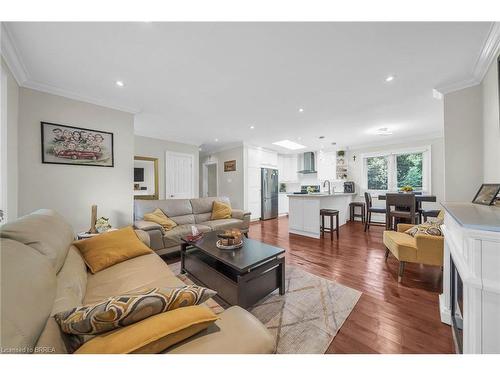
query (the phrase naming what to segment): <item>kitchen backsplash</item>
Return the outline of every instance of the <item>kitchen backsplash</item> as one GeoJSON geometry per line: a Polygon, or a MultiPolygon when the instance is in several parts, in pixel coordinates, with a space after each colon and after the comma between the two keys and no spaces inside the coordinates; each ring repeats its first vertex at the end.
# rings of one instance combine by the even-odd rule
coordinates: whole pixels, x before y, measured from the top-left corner
{"type": "MultiPolygon", "coordinates": [[[[320,185],[321,192],[322,191],[327,191],[329,187],[323,187],[323,184],[318,181],[316,178],[312,179],[309,175],[307,179],[301,179],[301,182],[297,183],[286,183],[286,192],[298,192],[301,190],[301,186],[304,185],[320,185]]],[[[335,192],[343,192],[344,190],[344,182],[342,181],[334,181],[331,185],[335,192]]]]}

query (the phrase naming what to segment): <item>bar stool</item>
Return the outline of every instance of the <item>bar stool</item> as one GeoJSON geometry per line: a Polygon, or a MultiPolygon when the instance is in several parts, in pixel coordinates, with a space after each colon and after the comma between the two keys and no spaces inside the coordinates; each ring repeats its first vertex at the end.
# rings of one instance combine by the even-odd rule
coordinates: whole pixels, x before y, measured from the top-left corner
{"type": "Polygon", "coordinates": [[[365,221],[365,203],[363,202],[351,202],[350,204],[349,202],[350,216],[350,221],[354,221],[356,217],[360,217],[363,224],[365,221]],[[360,213],[356,213],[355,211],[356,207],[360,207],[361,211],[360,213]]]}
{"type": "Polygon", "coordinates": [[[324,237],[324,233],[326,232],[331,234],[331,239],[333,242],[333,233],[335,230],[337,239],[338,241],[339,237],[339,212],[338,210],[330,209],[320,209],[321,223],[320,232],[321,230],[321,236],[324,237]],[[330,219],[330,228],[328,229],[325,228],[325,216],[328,216],[330,219]],[[337,218],[336,219],[336,225],[335,229],[333,227],[333,217],[337,218]]]}

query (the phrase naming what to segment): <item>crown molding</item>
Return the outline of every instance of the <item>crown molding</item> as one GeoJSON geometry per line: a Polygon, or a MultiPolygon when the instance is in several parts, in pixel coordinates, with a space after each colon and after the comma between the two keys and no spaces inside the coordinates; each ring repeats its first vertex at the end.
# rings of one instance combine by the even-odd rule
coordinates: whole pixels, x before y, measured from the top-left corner
{"type": "Polygon", "coordinates": [[[47,93],[97,105],[104,107],[134,114],[141,112],[139,108],[130,107],[118,105],[114,103],[103,100],[82,95],[75,92],[33,80],[30,76],[14,43],[11,35],[6,24],[2,21],[1,26],[1,54],[19,86],[47,93]]]}
{"type": "Polygon", "coordinates": [[[500,49],[500,22],[493,22],[488,35],[484,43],[480,54],[478,57],[473,70],[473,75],[476,81],[481,82],[486,74],[489,68],[492,63],[496,59],[500,49]]]}
{"type": "Polygon", "coordinates": [[[92,104],[116,110],[133,114],[137,114],[142,111],[138,108],[123,106],[104,100],[94,98],[83,95],[64,89],[59,88],[54,86],[42,83],[32,80],[28,80],[21,86],[23,87],[47,93],[59,96],[92,104]]]}
{"type": "Polygon", "coordinates": [[[444,95],[445,94],[481,84],[489,68],[498,55],[500,48],[500,22],[492,22],[490,29],[474,65],[474,67],[470,76],[461,80],[441,85],[435,88],[435,90],[444,95]]]}
{"type": "Polygon", "coordinates": [[[10,33],[5,23],[3,21],[1,24],[1,54],[6,63],[14,78],[17,82],[19,86],[23,86],[29,78],[27,71],[20,57],[20,55],[14,44],[10,33]]]}
{"type": "Polygon", "coordinates": [[[435,88],[436,91],[443,95],[470,87],[475,86],[481,83],[481,82],[474,78],[468,78],[470,79],[465,79],[460,81],[456,81],[451,83],[439,86],[435,88]]]}

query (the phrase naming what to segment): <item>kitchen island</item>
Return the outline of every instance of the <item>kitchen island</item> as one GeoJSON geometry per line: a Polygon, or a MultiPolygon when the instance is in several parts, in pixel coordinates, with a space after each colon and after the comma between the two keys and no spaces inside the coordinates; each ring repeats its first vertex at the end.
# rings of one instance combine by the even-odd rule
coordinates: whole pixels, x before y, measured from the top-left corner
{"type": "MultiPolygon", "coordinates": [[[[289,233],[297,234],[314,238],[320,238],[320,209],[334,209],[339,211],[339,226],[344,225],[347,219],[349,210],[349,204],[357,193],[335,193],[331,194],[315,193],[310,194],[289,194],[289,233]]],[[[325,216],[325,227],[330,227],[329,218],[325,216]]]]}

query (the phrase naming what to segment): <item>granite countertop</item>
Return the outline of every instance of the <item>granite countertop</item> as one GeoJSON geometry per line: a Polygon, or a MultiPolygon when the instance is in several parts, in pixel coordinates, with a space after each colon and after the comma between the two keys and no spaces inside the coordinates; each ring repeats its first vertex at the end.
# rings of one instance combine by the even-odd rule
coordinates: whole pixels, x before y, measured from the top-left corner
{"type": "Polygon", "coordinates": [[[356,195],[358,193],[351,193],[337,192],[339,193],[334,193],[330,194],[326,193],[322,193],[304,194],[288,194],[288,197],[308,198],[324,198],[340,196],[356,195]]]}
{"type": "Polygon", "coordinates": [[[448,213],[463,227],[471,229],[487,231],[500,232],[500,207],[480,205],[471,203],[453,202],[446,202],[442,204],[446,211],[448,213]]]}

